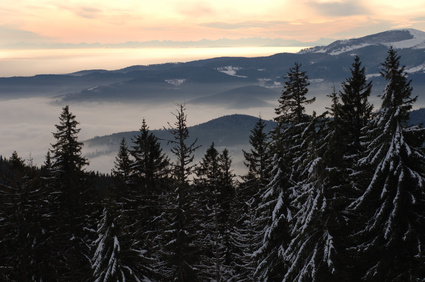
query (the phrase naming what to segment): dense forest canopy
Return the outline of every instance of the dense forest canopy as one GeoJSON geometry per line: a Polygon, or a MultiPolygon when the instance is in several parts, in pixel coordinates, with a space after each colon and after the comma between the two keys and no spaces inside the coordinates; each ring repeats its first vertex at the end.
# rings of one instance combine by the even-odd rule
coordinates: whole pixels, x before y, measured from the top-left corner
{"type": "Polygon", "coordinates": [[[213,142],[206,148],[199,146],[188,129],[185,105],[179,105],[168,128],[170,155],[164,152],[158,137],[153,134],[144,119],[137,135],[130,140],[122,139],[110,174],[88,172],[86,168],[90,160],[82,154],[83,142],[78,140],[79,122],[68,106],[63,107],[51,147],[41,168],[24,161],[15,150],[11,157],[0,157],[0,279],[4,281],[343,281],[423,281],[425,277],[425,189],[425,129],[410,120],[410,112],[417,98],[412,96],[412,87],[398,53],[391,47],[380,71],[387,84],[381,96],[381,106],[375,111],[368,100],[374,83],[366,79],[365,69],[359,57],[355,56],[350,69],[351,75],[342,82],[340,91],[329,89],[330,106],[324,114],[307,113],[305,107],[316,100],[306,96],[309,90],[308,74],[300,63],[296,63],[284,77],[285,83],[275,111],[275,126],[271,132],[265,130],[265,122],[260,117],[249,135],[250,149],[243,151],[247,173],[237,178],[232,169],[232,157],[227,149],[218,150],[213,142]],[[203,151],[200,163],[194,163],[194,153],[203,151]]]}

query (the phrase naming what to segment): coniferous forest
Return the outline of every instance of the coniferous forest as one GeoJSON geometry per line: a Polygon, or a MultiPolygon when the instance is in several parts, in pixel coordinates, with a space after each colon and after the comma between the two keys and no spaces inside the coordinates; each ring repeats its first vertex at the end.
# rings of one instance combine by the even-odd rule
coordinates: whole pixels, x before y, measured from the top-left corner
{"type": "Polygon", "coordinates": [[[53,134],[55,141],[51,146],[41,167],[26,162],[15,152],[8,158],[0,158],[0,280],[5,281],[425,281],[425,130],[419,125],[409,126],[409,113],[416,100],[405,71],[395,50],[390,48],[380,71],[387,84],[381,96],[381,105],[374,109],[368,99],[372,90],[372,81],[366,80],[365,70],[359,57],[355,57],[351,66],[351,76],[341,83],[341,90],[330,89],[328,97],[331,103],[326,112],[307,114],[304,107],[316,100],[307,96],[309,84],[308,75],[297,62],[288,70],[275,113],[276,127],[270,132],[266,132],[264,122],[260,117],[249,138],[251,149],[243,152],[248,173],[237,178],[232,171],[232,157],[226,149],[218,152],[213,142],[207,149],[190,140],[185,105],[179,105],[169,126],[171,153],[166,155],[144,119],[137,136],[130,140],[122,140],[111,175],[85,171],[89,161],[82,154],[83,143],[78,141],[79,123],[68,106],[63,107],[53,134]],[[194,163],[194,153],[199,150],[206,151],[200,163],[194,163]]]}

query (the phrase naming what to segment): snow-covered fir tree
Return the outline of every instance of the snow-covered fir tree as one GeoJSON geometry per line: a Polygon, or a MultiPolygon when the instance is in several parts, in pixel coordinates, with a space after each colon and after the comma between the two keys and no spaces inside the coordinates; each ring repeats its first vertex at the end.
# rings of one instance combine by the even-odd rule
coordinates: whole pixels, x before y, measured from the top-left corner
{"type": "Polygon", "coordinates": [[[409,113],[417,97],[411,97],[412,91],[411,82],[407,77],[404,66],[400,66],[400,57],[394,49],[390,47],[381,72],[387,83],[382,96],[382,104],[376,116],[365,129],[366,150],[359,162],[362,172],[358,177],[367,180],[361,182],[363,193],[351,205],[354,214],[358,216],[354,226],[358,226],[357,231],[354,235],[358,242],[351,247],[356,253],[352,256],[356,259],[357,267],[352,273],[359,273],[359,279],[370,281],[420,281],[425,277],[424,264],[425,205],[424,189],[425,185],[425,159],[423,147],[425,139],[425,130],[419,126],[408,126],[409,113]]]}
{"type": "Polygon", "coordinates": [[[332,200],[332,194],[330,190],[326,162],[323,156],[326,149],[324,142],[324,138],[326,131],[326,119],[322,116],[313,118],[300,137],[302,141],[300,147],[301,153],[299,157],[300,163],[296,166],[299,171],[299,181],[291,188],[293,192],[290,196],[291,203],[294,213],[290,222],[291,240],[283,255],[289,266],[282,281],[332,281],[336,280],[333,275],[336,271],[335,260],[335,250],[334,233],[332,228],[335,220],[335,212],[332,200]]]}
{"type": "Polygon", "coordinates": [[[289,195],[296,193],[294,189],[300,180],[300,171],[298,167],[302,159],[298,158],[301,152],[300,147],[302,143],[302,134],[311,119],[305,112],[305,106],[313,102],[315,98],[307,99],[308,87],[308,77],[305,71],[301,71],[301,64],[295,63],[295,66],[290,69],[285,79],[284,89],[279,100],[279,106],[275,109],[277,126],[272,133],[272,141],[269,148],[272,159],[272,164],[270,180],[262,197],[262,202],[259,208],[261,212],[261,219],[265,227],[263,231],[263,244],[255,254],[259,261],[256,272],[257,277],[262,280],[283,280],[287,269],[284,253],[290,241],[290,232],[288,223],[292,220],[292,214],[289,203],[289,195]]]}
{"type": "Polygon", "coordinates": [[[232,279],[234,275],[231,268],[232,258],[232,247],[230,243],[230,226],[229,217],[231,212],[230,203],[233,198],[233,184],[223,179],[229,179],[225,176],[230,174],[230,163],[228,157],[224,161],[223,154],[219,154],[213,143],[207,150],[202,160],[196,168],[196,177],[195,182],[199,200],[200,199],[198,207],[200,211],[199,216],[199,245],[201,249],[201,257],[199,266],[200,270],[199,276],[201,280],[216,281],[228,281],[232,279]]]}
{"type": "Polygon", "coordinates": [[[150,273],[148,265],[152,262],[144,257],[145,250],[138,250],[132,249],[132,243],[128,236],[122,228],[123,219],[115,205],[110,199],[105,201],[105,206],[97,228],[98,238],[94,241],[95,251],[92,261],[93,275],[93,281],[152,281],[143,274],[150,273]],[[144,259],[144,265],[139,264],[144,259]]]}
{"type": "Polygon", "coordinates": [[[103,187],[103,210],[97,228],[98,239],[93,242],[94,252],[92,259],[93,280],[98,281],[144,281],[154,276],[152,269],[152,260],[146,258],[146,251],[140,243],[141,239],[135,237],[133,225],[139,223],[134,219],[135,214],[131,208],[132,206],[129,202],[129,185],[131,161],[129,152],[124,138],[123,138],[117,155],[115,159],[115,165],[112,170],[113,180],[110,186],[103,187]]]}
{"type": "Polygon", "coordinates": [[[268,150],[269,134],[265,130],[265,122],[260,117],[251,131],[249,138],[251,147],[249,151],[243,151],[245,160],[244,163],[248,169],[248,173],[242,177],[242,181],[236,191],[235,202],[233,208],[233,212],[235,215],[236,223],[233,228],[232,237],[233,243],[236,247],[233,266],[236,274],[235,279],[238,281],[253,281],[256,262],[252,254],[259,248],[262,241],[261,232],[262,229],[257,220],[259,216],[258,211],[258,207],[267,182],[269,178],[267,169],[270,167],[270,159],[268,155],[268,150]]]}

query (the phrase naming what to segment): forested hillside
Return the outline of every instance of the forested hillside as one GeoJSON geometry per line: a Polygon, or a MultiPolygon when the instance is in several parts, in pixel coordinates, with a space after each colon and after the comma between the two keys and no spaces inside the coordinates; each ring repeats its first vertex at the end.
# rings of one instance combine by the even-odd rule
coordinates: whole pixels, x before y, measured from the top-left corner
{"type": "Polygon", "coordinates": [[[219,149],[215,143],[200,148],[195,128],[188,129],[185,105],[179,105],[167,129],[170,151],[165,152],[159,138],[150,129],[144,119],[136,136],[121,139],[111,175],[86,171],[90,160],[82,154],[83,143],[77,138],[80,131],[78,120],[68,106],[63,107],[53,134],[54,140],[41,168],[24,161],[15,151],[11,157],[0,157],[0,279],[4,281],[370,281],[423,281],[425,277],[425,147],[425,129],[409,116],[418,97],[411,96],[413,90],[399,54],[390,46],[382,63],[380,73],[385,84],[380,100],[380,107],[374,109],[369,101],[374,81],[366,79],[365,68],[357,55],[352,58],[349,76],[341,83],[341,90],[329,89],[330,107],[322,114],[306,113],[306,106],[315,103],[315,97],[308,96],[310,80],[301,63],[295,63],[284,76],[284,84],[275,112],[274,127],[270,132],[264,119],[257,119],[248,138],[250,149],[243,151],[247,173],[237,180],[232,168],[232,157],[227,149],[219,149]],[[202,151],[201,162],[194,162],[195,153],[202,151]]]}

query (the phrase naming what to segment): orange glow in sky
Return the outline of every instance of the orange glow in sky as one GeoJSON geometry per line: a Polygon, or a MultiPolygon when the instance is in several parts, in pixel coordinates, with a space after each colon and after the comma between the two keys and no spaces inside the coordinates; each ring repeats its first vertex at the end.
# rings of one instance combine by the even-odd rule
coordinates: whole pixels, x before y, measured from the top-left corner
{"type": "Polygon", "coordinates": [[[41,42],[82,43],[117,43],[131,41],[167,40],[180,41],[195,41],[205,39],[214,40],[222,38],[235,39],[252,37],[294,39],[302,41],[314,41],[322,37],[339,39],[362,36],[395,28],[403,28],[407,27],[425,30],[425,0],[398,1],[384,0],[348,0],[219,0],[209,1],[187,0],[179,1],[171,0],[3,0],[0,3],[0,35],[8,35],[0,44],[24,42],[30,43],[41,42]]]}

